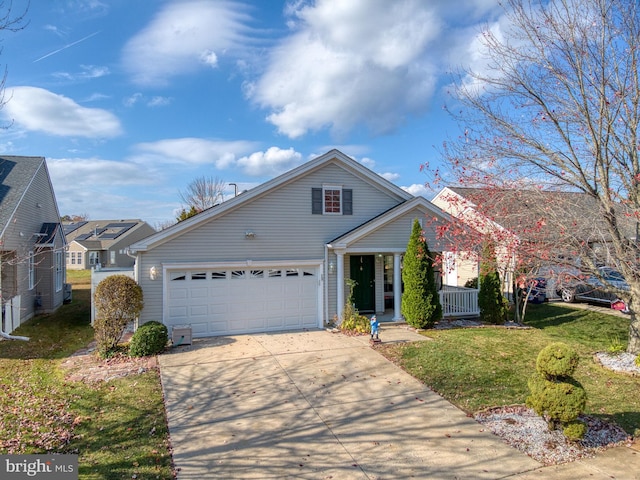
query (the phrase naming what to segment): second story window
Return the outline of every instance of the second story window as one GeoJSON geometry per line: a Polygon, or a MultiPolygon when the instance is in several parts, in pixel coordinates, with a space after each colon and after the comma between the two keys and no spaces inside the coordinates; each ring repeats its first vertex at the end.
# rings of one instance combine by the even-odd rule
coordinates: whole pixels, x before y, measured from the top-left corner
{"type": "Polygon", "coordinates": [[[345,189],[340,186],[326,185],[321,188],[312,188],[312,214],[335,215],[352,215],[352,211],[353,205],[352,201],[353,195],[351,189],[345,189]]]}
{"type": "Polygon", "coordinates": [[[341,187],[323,187],[324,209],[323,213],[328,214],[341,214],[341,203],[342,191],[341,187]]]}

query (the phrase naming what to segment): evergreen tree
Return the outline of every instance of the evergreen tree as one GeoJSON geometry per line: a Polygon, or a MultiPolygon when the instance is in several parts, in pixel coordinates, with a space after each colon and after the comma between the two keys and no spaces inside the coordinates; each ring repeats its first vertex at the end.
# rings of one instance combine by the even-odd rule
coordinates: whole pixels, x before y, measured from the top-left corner
{"type": "Polygon", "coordinates": [[[402,313],[408,323],[417,328],[431,328],[442,316],[442,308],[439,300],[432,257],[422,231],[419,221],[415,219],[404,258],[402,277],[404,285],[401,308],[402,313]]]}
{"type": "Polygon", "coordinates": [[[481,256],[478,301],[482,320],[488,323],[495,324],[500,324],[504,323],[507,310],[506,300],[502,293],[501,283],[499,274],[497,270],[497,263],[494,244],[491,240],[486,240],[483,244],[481,256]]]}

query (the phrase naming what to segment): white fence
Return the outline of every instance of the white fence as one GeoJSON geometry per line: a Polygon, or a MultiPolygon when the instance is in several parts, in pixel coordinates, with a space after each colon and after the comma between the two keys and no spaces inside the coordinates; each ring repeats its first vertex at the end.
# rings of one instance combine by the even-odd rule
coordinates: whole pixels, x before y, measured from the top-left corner
{"type": "Polygon", "coordinates": [[[20,314],[21,302],[21,296],[18,295],[5,302],[2,306],[2,331],[7,334],[11,334],[16,329],[20,326],[21,322],[20,314]]]}
{"type": "Polygon", "coordinates": [[[454,317],[479,316],[480,312],[478,305],[478,289],[474,289],[445,285],[439,292],[440,301],[443,311],[443,317],[454,317]]]}

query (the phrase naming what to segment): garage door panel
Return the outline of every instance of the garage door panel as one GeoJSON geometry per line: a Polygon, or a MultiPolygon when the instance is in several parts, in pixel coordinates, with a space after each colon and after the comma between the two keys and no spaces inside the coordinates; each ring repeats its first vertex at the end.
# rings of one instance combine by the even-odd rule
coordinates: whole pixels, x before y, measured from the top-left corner
{"type": "Polygon", "coordinates": [[[192,335],[197,336],[206,336],[208,333],[208,323],[206,322],[190,322],[190,323],[192,330],[192,335]]]}
{"type": "Polygon", "coordinates": [[[185,306],[178,306],[170,307],[169,312],[170,317],[172,318],[176,318],[180,317],[187,318],[188,314],[188,308],[185,304],[185,306]]]}
{"type": "Polygon", "coordinates": [[[208,298],[209,296],[209,289],[205,286],[202,287],[190,288],[190,297],[191,299],[195,299],[208,298]]]}
{"type": "Polygon", "coordinates": [[[195,269],[191,271],[169,272],[167,284],[167,325],[191,324],[194,336],[219,335],[317,327],[318,323],[319,284],[314,268],[278,267],[266,269],[195,269]]]}
{"type": "Polygon", "coordinates": [[[317,326],[317,318],[313,315],[306,315],[302,317],[302,323],[304,327],[309,328],[313,328],[317,326]]]}
{"type": "Polygon", "coordinates": [[[189,295],[189,292],[187,288],[174,288],[170,289],[170,294],[169,298],[173,300],[183,299],[187,299],[189,295]]]}
{"type": "Polygon", "coordinates": [[[208,307],[205,303],[205,305],[196,305],[191,307],[189,312],[190,316],[195,317],[199,316],[204,317],[208,317],[209,311],[208,307]]]}

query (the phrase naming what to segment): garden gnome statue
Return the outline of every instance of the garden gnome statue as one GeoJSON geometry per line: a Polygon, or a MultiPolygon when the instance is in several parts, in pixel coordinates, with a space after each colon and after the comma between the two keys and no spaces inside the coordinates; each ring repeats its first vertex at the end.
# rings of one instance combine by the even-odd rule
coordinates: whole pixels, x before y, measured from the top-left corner
{"type": "Polygon", "coordinates": [[[371,332],[371,340],[376,341],[380,341],[379,338],[378,334],[379,328],[379,323],[377,319],[376,315],[373,315],[370,320],[371,332]]]}

